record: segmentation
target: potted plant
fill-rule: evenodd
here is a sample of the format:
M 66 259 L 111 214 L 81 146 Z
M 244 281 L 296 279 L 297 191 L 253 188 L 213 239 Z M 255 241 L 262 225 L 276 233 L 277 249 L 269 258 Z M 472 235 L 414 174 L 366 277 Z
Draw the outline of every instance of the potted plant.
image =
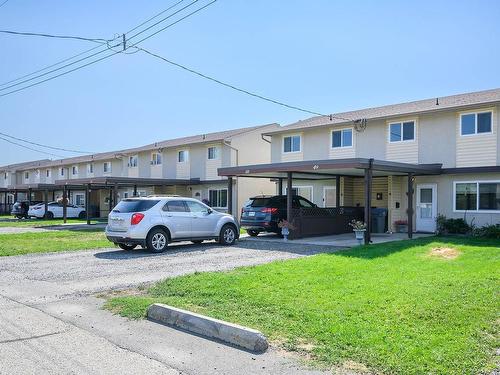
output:
M 395 228 L 397 233 L 406 233 L 408 230 L 408 224 L 407 220 L 396 220 L 394 223 Z
M 367 224 L 362 221 L 355 220 L 353 219 L 349 224 L 353 229 L 353 231 L 355 234 L 356 239 L 361 246 L 362 241 L 363 241 L 366 230 L 366 225 Z
M 284 219 L 278 222 L 278 227 L 281 228 L 281 233 L 283 236 L 285 241 L 288 241 L 288 235 L 290 234 L 290 230 L 291 230 L 295 229 L 294 225 L 286 220 Z

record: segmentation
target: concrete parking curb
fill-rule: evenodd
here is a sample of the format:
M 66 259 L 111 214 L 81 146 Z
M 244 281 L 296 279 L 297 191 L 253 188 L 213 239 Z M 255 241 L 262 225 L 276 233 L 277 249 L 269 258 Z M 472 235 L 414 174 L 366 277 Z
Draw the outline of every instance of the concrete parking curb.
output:
M 184 329 L 191 332 L 210 338 L 216 339 L 256 352 L 263 352 L 267 350 L 268 344 L 266 337 L 260 332 L 256 330 L 212 318 L 188 311 L 162 304 L 157 303 L 152 305 L 148 308 L 147 315 L 148 319 Z

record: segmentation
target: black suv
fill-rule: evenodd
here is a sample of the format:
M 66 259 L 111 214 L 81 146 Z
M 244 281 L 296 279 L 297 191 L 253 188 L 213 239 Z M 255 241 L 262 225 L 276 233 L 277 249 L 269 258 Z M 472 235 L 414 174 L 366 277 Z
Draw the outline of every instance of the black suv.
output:
M 250 198 L 244 205 L 242 209 L 240 222 L 241 228 L 244 228 L 250 236 L 256 236 L 261 232 L 272 232 L 280 234 L 281 230 L 278 226 L 279 221 L 287 218 L 287 199 L 286 195 L 278 195 L 276 196 L 258 196 Z M 294 194 L 292 197 L 292 207 L 295 208 L 305 207 L 309 208 L 317 206 L 305 198 Z

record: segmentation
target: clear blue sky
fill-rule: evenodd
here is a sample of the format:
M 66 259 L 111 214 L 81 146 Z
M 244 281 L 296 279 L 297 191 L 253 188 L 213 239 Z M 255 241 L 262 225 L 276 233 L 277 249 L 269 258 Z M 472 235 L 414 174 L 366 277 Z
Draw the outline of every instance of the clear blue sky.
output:
M 403 1 L 259 0 L 220 0 L 205 10 L 145 42 L 145 48 L 220 79 L 276 99 L 324 113 L 329 113 L 478 90 L 500 87 L 500 1 Z M 204 80 L 145 55 L 138 54 L 117 56 L 52 81 L 0 99 L 0 132 L 55 146 L 99 152 L 141 145 L 164 139 L 273 122 L 285 124 L 310 116 L 254 99 Z M 0 29 L 75 35 L 106 39 L 129 29 L 173 3 L 173 1 L 119 1 L 9 0 L 0 10 Z M 0 35 L 0 83 L 17 77 L 92 47 L 89 42 Z M 46 156 L 10 145 L 0 139 L 0 165 L 42 158 Z

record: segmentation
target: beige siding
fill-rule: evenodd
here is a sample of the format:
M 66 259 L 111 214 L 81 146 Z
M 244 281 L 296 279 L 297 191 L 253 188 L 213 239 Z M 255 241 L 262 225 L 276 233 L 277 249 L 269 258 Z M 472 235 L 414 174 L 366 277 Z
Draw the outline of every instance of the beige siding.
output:
M 151 179 L 152 178 L 161 178 L 163 177 L 162 172 L 162 166 L 161 164 L 159 165 L 151 165 L 150 170 Z M 163 163 L 163 160 L 162 161 Z
M 331 148 L 329 152 L 329 158 L 332 159 L 353 158 L 355 157 L 355 147 L 342 147 L 338 148 Z
M 303 152 L 297 152 L 283 153 L 282 151 L 281 157 L 281 161 L 284 162 L 296 161 L 300 161 L 304 160 Z
M 418 163 L 418 155 L 419 127 L 418 120 L 414 118 L 407 118 L 403 119 L 398 119 L 392 120 L 387 122 L 385 135 L 386 137 L 386 160 L 391 161 L 409 163 Z M 399 122 L 403 122 L 406 121 L 415 121 L 415 138 L 413 141 L 389 142 L 390 137 L 390 123 Z
M 492 133 L 484 134 L 479 134 L 463 136 L 461 134 L 460 114 L 457 115 L 456 128 L 456 167 L 492 166 L 497 164 L 497 151 L 498 147 L 497 140 L 498 123 L 496 110 L 493 110 L 492 121 Z

